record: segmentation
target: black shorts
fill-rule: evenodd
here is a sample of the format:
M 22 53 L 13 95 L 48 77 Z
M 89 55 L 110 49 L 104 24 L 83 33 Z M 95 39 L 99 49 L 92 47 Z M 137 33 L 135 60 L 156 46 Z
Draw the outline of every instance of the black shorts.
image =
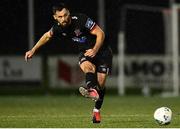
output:
M 104 73 L 108 74 L 111 73 L 112 67 L 112 52 L 111 48 L 106 48 L 108 49 L 104 49 L 98 52 L 96 56 L 92 58 L 87 56 L 84 56 L 84 52 L 81 52 L 79 55 L 79 65 L 83 63 L 84 61 L 88 61 L 95 65 L 96 67 L 96 72 Z

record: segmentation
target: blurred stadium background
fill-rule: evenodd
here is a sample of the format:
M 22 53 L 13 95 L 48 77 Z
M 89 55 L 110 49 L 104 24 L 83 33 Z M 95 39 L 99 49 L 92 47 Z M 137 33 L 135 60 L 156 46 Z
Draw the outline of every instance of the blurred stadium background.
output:
M 171 0 L 153 0 L 149 1 L 143 0 L 117 0 L 116 2 L 108 0 L 93 0 L 85 1 L 81 0 L 75 1 L 66 0 L 66 1 L 61 0 L 60 2 L 66 2 L 70 7 L 72 12 L 80 12 L 85 13 L 94 19 L 103 29 L 106 33 L 112 47 L 114 53 L 113 68 L 112 74 L 107 81 L 107 87 L 110 89 L 114 89 L 117 94 L 124 95 L 131 91 L 145 95 L 149 95 L 155 91 L 157 91 L 166 94 L 173 93 L 170 95 L 179 95 L 179 78 L 178 55 L 179 33 L 178 26 L 179 20 L 178 5 L 179 1 Z M 15 0 L 13 1 L 1 0 L 1 13 L 2 16 L 1 25 L 0 69 L 0 84 L 1 94 L 8 93 L 18 93 L 15 91 L 23 91 L 22 93 L 35 90 L 37 93 L 37 89 L 41 92 L 46 92 L 70 89 L 75 89 L 84 83 L 83 75 L 77 65 L 77 51 L 73 49 L 69 41 L 62 39 L 54 39 L 40 50 L 30 63 L 24 62 L 23 57 L 25 52 L 33 46 L 43 33 L 50 29 L 53 22 L 51 9 L 52 5 L 60 1 L 57 0 L 49 0 L 45 1 L 39 0 Z
M 9 123 L 3 119 L 8 118 L 12 122 L 14 117 L 5 117 L 10 112 L 7 107 L 18 107 L 18 104 L 24 107 L 24 111 L 33 104 L 37 106 L 36 101 L 41 104 L 49 110 L 50 104 L 55 105 L 59 108 L 64 104 L 68 105 L 67 101 L 74 103 L 75 100 L 67 99 L 62 97 L 52 98 L 46 98 L 49 95 L 75 95 L 77 100 L 82 102 L 78 96 L 78 87 L 84 85 L 84 77 L 77 64 L 77 51 L 73 49 L 69 41 L 62 39 L 52 39 L 49 44 L 42 47 L 29 63 L 25 63 L 24 58 L 25 52 L 30 49 L 41 36 L 45 32 L 51 28 L 53 22 L 51 8 L 53 4 L 60 2 L 65 2 L 71 8 L 71 12 L 79 12 L 84 13 L 95 20 L 103 29 L 110 40 L 110 44 L 113 50 L 114 55 L 113 64 L 113 71 L 107 81 L 107 94 L 117 95 L 117 98 L 107 98 L 106 107 L 111 101 L 120 106 L 127 104 L 129 100 L 128 95 L 140 95 L 139 99 L 135 98 L 134 105 L 138 105 L 138 101 L 143 101 L 139 105 L 143 108 L 146 101 L 142 96 L 151 96 L 148 100 L 152 106 L 145 108 L 149 109 L 149 115 L 157 107 L 167 103 L 164 99 L 162 103 L 155 98 L 156 105 L 151 97 L 156 96 L 177 96 L 175 100 L 171 100 L 171 106 L 174 106 L 174 110 L 178 111 L 178 107 L 179 85 L 179 41 L 180 33 L 179 29 L 180 17 L 180 0 L 88 0 L 11 0 L 0 0 L 0 12 L 1 16 L 0 25 L 1 40 L 0 45 L 0 95 L 41 95 L 46 97 L 44 98 L 23 98 L 20 103 L 20 97 L 0 97 L 0 107 L 2 116 L 0 116 L 0 127 L 8 127 Z M 32 126 L 22 122 L 22 125 L 10 124 L 10 127 L 76 127 L 69 125 L 63 125 L 51 123 L 44 124 L 39 122 L 40 125 L 31 121 Z M 145 126 L 141 123 L 136 126 L 128 124 L 124 126 L 117 123 L 113 126 L 113 124 L 101 126 L 97 127 L 151 127 L 151 122 Z M 88 125 L 83 125 L 77 127 L 95 127 Z M 145 111 L 136 107 L 134 111 L 141 111 Z M 123 113 L 123 109 L 127 109 L 128 105 L 122 108 L 122 111 L 116 110 Z M 42 115 L 40 109 L 37 109 L 38 115 Z M 179 127 L 178 122 L 171 127 Z M 59 110 L 53 107 L 51 112 Z M 45 106 L 46 101 L 53 101 Z M 115 103 L 122 99 L 122 103 Z M 26 119 L 22 115 L 18 118 Z M 32 119 L 41 119 L 37 116 Z M 108 114 L 115 114 L 118 112 L 112 112 Z M 140 115 L 135 115 L 139 120 Z M 64 111 L 68 114 L 73 112 Z M 119 96 L 126 96 L 120 99 Z M 58 101 L 62 102 L 57 106 Z M 56 120 L 56 117 L 49 117 Z M 86 109 L 81 109 L 82 113 Z M 64 119 L 62 116 L 58 119 Z M 87 116 L 80 115 L 84 118 Z M 24 113 L 28 116 L 28 112 Z M 65 123 L 69 120 L 65 119 Z M 67 108 L 66 105 L 63 109 Z M 147 116 L 150 118 L 153 116 Z M 176 118 L 177 121 L 180 119 Z M 17 103 L 12 103 L 17 101 Z M 75 108 L 74 110 L 79 110 Z M 76 103 L 80 107 L 82 107 Z

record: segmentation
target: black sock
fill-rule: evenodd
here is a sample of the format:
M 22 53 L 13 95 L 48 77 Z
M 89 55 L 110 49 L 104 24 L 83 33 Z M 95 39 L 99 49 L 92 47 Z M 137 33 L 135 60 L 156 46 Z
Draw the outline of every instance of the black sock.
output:
M 105 90 L 106 90 L 104 86 L 103 90 L 102 88 L 100 89 L 99 87 L 99 90 L 97 90 L 99 94 L 99 99 L 96 101 L 95 106 L 96 109 L 100 109 L 102 105 L 104 100 Z
M 95 73 L 89 72 L 87 73 L 86 74 L 86 84 L 87 88 L 95 88 L 97 85 L 97 78 Z

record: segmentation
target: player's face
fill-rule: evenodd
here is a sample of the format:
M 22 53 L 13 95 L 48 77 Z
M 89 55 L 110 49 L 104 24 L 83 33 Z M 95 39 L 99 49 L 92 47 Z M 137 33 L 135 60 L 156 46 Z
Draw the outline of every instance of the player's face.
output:
M 54 19 L 63 27 L 65 27 L 69 25 L 71 21 L 70 14 L 69 10 L 68 10 L 64 8 L 65 9 L 63 9 L 60 11 L 56 11 L 56 13 L 54 15 Z

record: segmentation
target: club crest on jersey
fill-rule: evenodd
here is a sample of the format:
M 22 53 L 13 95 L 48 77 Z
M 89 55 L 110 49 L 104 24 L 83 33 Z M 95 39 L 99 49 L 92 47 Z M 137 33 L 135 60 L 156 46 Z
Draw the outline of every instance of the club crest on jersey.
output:
M 85 27 L 91 30 L 94 26 L 95 24 L 95 22 L 89 18 L 88 18 L 86 22 Z
M 81 29 L 76 29 L 74 32 L 76 36 L 78 36 L 82 34 L 83 33 L 79 30 Z

